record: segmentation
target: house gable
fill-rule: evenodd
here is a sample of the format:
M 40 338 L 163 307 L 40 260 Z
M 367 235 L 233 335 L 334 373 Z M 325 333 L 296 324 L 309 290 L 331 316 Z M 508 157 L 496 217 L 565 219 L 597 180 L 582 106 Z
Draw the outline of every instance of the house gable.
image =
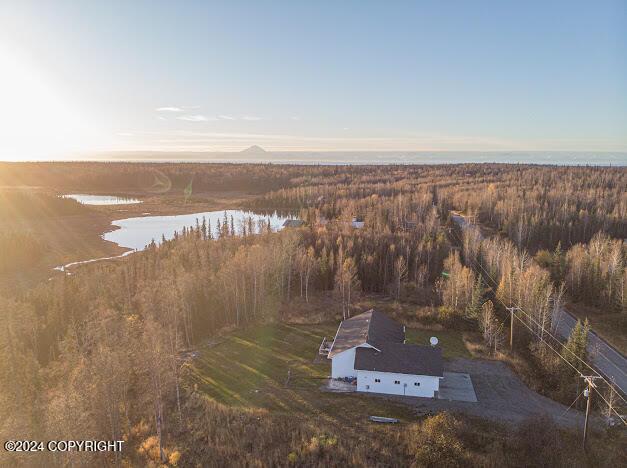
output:
M 337 332 L 332 346 L 327 357 L 331 358 L 347 350 L 357 347 L 366 343 L 372 347 L 379 349 L 385 343 L 403 343 L 405 339 L 404 327 L 401 324 L 374 310 L 373 309 L 343 321 L 340 325 Z

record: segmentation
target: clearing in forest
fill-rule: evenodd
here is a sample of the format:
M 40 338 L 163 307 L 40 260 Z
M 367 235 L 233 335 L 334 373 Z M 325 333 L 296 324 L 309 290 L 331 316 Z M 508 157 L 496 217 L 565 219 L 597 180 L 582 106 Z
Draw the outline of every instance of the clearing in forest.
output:
M 412 416 L 406 406 L 386 398 L 374 398 L 359 394 L 337 394 L 324 392 L 320 388 L 330 372 L 330 361 L 317 356 L 319 344 L 324 336 L 331 340 L 335 333 L 337 324 L 305 325 L 275 324 L 259 325 L 235 332 L 215 346 L 204 349 L 189 365 L 188 384 L 202 394 L 223 404 L 248 408 L 261 408 L 273 411 L 307 415 L 322 415 L 328 418 L 353 420 L 371 415 L 391 416 L 405 419 Z M 425 344 L 432 335 L 436 334 L 445 351 L 445 357 L 470 357 L 463 344 L 461 333 L 454 331 L 437 332 L 407 329 L 408 342 Z

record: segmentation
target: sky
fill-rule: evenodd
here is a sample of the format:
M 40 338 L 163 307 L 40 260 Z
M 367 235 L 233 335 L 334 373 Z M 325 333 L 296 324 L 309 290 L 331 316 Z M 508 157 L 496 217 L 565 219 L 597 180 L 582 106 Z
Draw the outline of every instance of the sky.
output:
M 377 1 L 154 1 L 60 1 L 0 0 L 0 159 L 46 159 L 103 151 L 238 151 L 255 144 L 271 151 L 535 151 L 627 151 L 627 1 L 614 1 Z

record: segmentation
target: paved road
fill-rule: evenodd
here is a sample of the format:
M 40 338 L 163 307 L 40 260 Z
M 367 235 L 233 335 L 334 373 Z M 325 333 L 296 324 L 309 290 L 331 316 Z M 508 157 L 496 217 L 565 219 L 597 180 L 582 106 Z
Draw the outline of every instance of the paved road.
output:
M 588 338 L 588 344 L 587 348 L 591 363 L 597 370 L 613 381 L 615 386 L 622 390 L 623 395 L 627 395 L 627 359 L 618 351 L 601 338 L 592 330 Z M 562 308 L 562 312 L 556 325 L 557 334 L 565 340 L 570 334 L 576 323 L 577 319 L 564 308 Z
M 607 377 L 614 380 L 614 386 L 621 390 L 623 395 L 627 395 L 627 358 L 592 331 L 589 336 L 587 349 L 590 357 L 589 360 L 593 366 L 600 372 Z M 556 326 L 557 333 L 561 338 L 566 339 L 575 325 L 577 320 L 567 309 L 563 308 Z M 469 224 L 464 217 L 458 214 L 452 214 L 452 219 L 464 230 Z

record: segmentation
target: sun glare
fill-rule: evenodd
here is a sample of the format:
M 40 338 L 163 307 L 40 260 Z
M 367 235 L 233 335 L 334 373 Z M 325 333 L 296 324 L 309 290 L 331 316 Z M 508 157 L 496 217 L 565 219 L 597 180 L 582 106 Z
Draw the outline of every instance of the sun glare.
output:
M 84 147 L 89 133 L 87 127 L 69 101 L 67 96 L 62 95 L 59 88 L 40 71 L 33 67 L 7 48 L 0 46 L 0 60 L 2 71 L 0 77 L 0 160 L 48 159 L 62 157 L 71 151 L 76 151 Z

